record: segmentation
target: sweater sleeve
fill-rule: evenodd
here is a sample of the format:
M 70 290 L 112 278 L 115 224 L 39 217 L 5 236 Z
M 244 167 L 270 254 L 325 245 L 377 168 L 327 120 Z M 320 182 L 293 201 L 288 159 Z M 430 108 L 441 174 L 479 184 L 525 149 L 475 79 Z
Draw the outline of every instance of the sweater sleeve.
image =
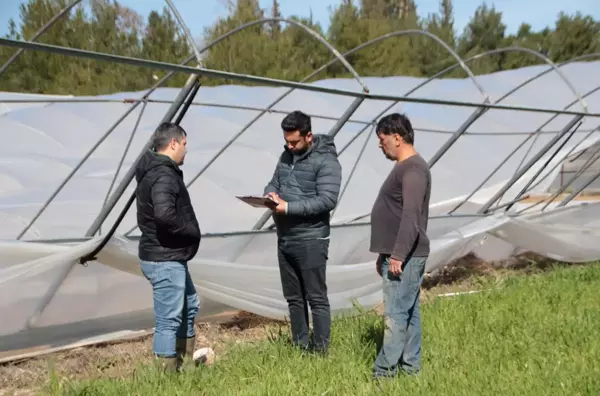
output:
M 404 262 L 411 251 L 419 235 L 419 219 L 422 212 L 427 186 L 427 179 L 421 170 L 415 167 L 406 170 L 402 176 L 402 215 L 392 255 L 393 258 Z

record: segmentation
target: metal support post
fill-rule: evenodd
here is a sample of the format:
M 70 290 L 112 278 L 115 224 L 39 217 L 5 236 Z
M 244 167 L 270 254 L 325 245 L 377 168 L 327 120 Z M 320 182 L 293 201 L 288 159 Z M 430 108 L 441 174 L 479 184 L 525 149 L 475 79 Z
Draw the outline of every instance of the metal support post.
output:
M 575 180 L 592 165 L 597 161 L 600 157 L 597 157 L 593 160 L 596 154 L 600 151 L 600 147 L 599 147 L 588 161 L 565 183 L 555 192 L 549 196 L 517 212 L 516 215 L 519 215 L 534 208 L 543 203 L 546 202 L 546 203 L 541 209 L 542 212 L 559 196 L 569 187 L 570 187 Z
M 65 7 L 44 25 L 31 37 L 30 41 L 34 41 L 38 38 L 48 29 L 57 22 L 60 18 L 66 14 L 74 7 L 83 0 L 75 0 L 69 5 Z M 24 48 L 19 48 L 0 68 L 0 76 L 4 73 L 11 64 L 18 59 L 20 55 L 24 52 Z
M 521 190 L 506 208 L 505 211 L 509 211 L 514 204 L 518 202 L 520 197 L 528 190 L 531 185 L 539 176 L 543 171 L 566 144 L 570 140 L 581 124 L 581 121 L 571 132 L 570 132 L 565 140 L 556 148 L 554 152 L 546 161 L 542 167 L 540 167 L 529 181 Z
M 600 178 L 600 171 L 599 171 L 592 177 L 580 187 L 576 190 L 574 191 L 556 206 L 558 207 L 562 207 L 566 205 L 578 195 L 586 188 L 594 182 L 599 178 Z
M 525 166 L 515 173 L 511 179 L 498 191 L 479 209 L 477 213 L 486 213 L 498 199 L 501 196 L 513 186 L 536 162 L 550 149 L 582 119 L 584 115 L 577 115 L 565 126 L 561 132 L 554 137 L 535 155 L 529 160 Z
M 107 201 L 94 221 L 87 231 L 85 236 L 93 236 L 97 231 L 116 204 L 135 175 L 135 168 L 141 158 L 151 147 L 152 143 L 152 139 L 149 139 L 140 152 L 138 156 L 129 169 L 111 196 Z M 171 121 L 187 97 L 196 85 L 198 78 L 196 75 L 191 75 L 188 79 L 184 87 L 179 93 L 177 97 L 162 119 L 161 122 Z
M 590 136 L 599 130 L 599 127 L 594 129 L 590 130 L 578 144 L 573 146 L 565 155 L 564 158 L 566 159 L 580 146 L 582 142 L 586 141 Z M 531 191 L 544 181 L 548 177 L 551 175 L 554 170 L 562 164 L 562 162 L 558 162 L 539 180 L 535 182 L 532 186 L 529 187 L 529 191 Z M 584 150 L 574 158 L 570 161 L 576 160 L 585 150 Z
M 127 118 L 140 103 L 136 103 L 127 110 L 105 133 L 88 151 L 79 162 L 72 170 L 45 202 L 42 206 L 26 226 L 22 230 L 18 235 L 16 239 L 18 240 L 22 238 L 29 229 L 64 187 L 85 162 L 113 131 L 122 123 L 125 118 Z
M 201 52 L 198 48 L 197 44 L 194 42 L 193 37 L 189 29 L 184 22 L 182 17 L 178 10 L 172 2 L 171 0 L 165 0 L 167 4 L 173 13 L 176 19 L 180 25 L 189 44 L 193 51 L 197 61 L 200 66 L 203 67 L 202 57 L 201 56 Z
M 115 55 L 66 47 L 4 38 L 0 38 L 0 45 L 18 48 L 22 48 L 84 58 L 155 69 L 201 75 L 206 77 L 231 79 L 275 86 L 300 89 L 306 91 L 333 94 L 357 98 L 366 98 L 383 101 L 393 101 L 397 100 L 409 103 L 438 104 L 442 105 L 477 108 L 484 107 L 490 109 L 507 110 L 579 116 L 600 117 L 600 113 L 587 113 L 579 111 L 560 110 L 513 105 L 498 105 L 449 100 L 407 97 L 400 97 L 396 95 L 378 94 L 372 94 L 364 91 L 360 92 L 342 89 L 338 89 L 271 78 L 246 75 L 203 68 L 197 68 L 164 62 L 145 60 L 132 57 Z
M 541 211 L 544 211 L 550 204 L 553 200 L 559 196 L 565 191 L 574 183 L 576 179 L 600 159 L 597 155 L 600 151 L 600 147 L 598 147 L 592 154 L 590 157 L 573 176 L 552 195 L 546 204 L 542 207 Z M 529 207 L 522 211 L 532 208 Z
M 153 139 L 149 139 L 146 145 L 112 196 L 110 201 L 102 208 L 101 213 L 96 219 L 88 231 L 85 236 L 90 237 L 94 235 L 102 224 L 104 220 L 116 203 L 129 183 L 135 172 L 135 167 L 140 158 L 150 147 Z M 27 322 L 27 326 L 31 327 L 35 325 L 42 313 L 48 305 L 76 263 L 68 263 L 63 267 L 55 280 L 50 286 L 42 298 L 42 299 Z M 181 91 L 176 100 L 163 117 L 163 121 L 170 121 L 187 96 L 189 102 L 193 101 L 194 95 L 187 95 L 199 84 L 197 76 L 191 75 L 185 86 Z M 135 193 L 130 196 L 125 207 L 121 212 L 117 220 L 97 248 L 79 260 L 79 264 L 84 264 L 88 261 L 95 259 L 95 255 L 103 248 L 115 231 L 127 212 L 128 209 L 135 200 Z
M 371 135 L 370 133 L 366 138 L 357 157 L 349 174 L 345 184 L 339 196 L 338 201 L 336 206 L 332 212 L 330 218 L 334 218 L 333 217 L 340 204 L 356 170 L 368 145 Z M 375 125 L 374 125 L 371 130 L 372 133 L 375 128 Z
M 447 151 L 466 131 L 471 125 L 488 110 L 482 106 L 475 111 L 469 117 L 459 128 L 444 144 L 432 157 L 428 162 L 430 169 Z M 490 103 L 487 97 L 485 103 Z
M 144 102 L 141 109 L 133 129 L 130 135 L 127 143 L 116 169 L 104 199 L 102 207 L 105 206 L 109 196 L 116 181 L 128 152 L 134 137 L 137 131 L 142 118 L 144 113 L 147 106 L 147 102 Z M 99 228 L 99 233 L 101 233 L 101 228 Z

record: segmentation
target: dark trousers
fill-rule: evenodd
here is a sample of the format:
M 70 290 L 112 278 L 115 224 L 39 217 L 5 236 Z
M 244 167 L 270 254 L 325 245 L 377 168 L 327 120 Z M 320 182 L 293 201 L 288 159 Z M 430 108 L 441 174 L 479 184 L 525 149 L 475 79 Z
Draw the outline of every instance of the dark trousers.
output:
M 329 240 L 320 239 L 296 241 L 288 241 L 280 239 L 278 243 L 278 257 L 283 294 L 288 304 L 293 344 L 305 348 L 309 348 L 309 315 L 308 306 L 311 310 L 313 322 L 313 344 L 315 349 L 325 352 L 328 347 L 330 339 L 331 316 L 326 283 L 326 263 L 328 258 Z

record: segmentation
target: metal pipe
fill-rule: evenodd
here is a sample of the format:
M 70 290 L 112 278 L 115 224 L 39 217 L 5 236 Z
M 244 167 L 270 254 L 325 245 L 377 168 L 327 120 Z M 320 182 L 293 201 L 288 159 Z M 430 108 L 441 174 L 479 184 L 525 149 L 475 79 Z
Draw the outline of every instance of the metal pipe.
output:
M 203 61 L 199 49 L 197 45 L 194 41 L 192 35 L 180 14 L 178 10 L 171 0 L 165 0 L 167 4 L 173 13 L 180 26 L 181 27 L 188 42 L 193 51 L 197 61 L 200 66 L 203 67 Z
M 341 62 L 347 70 L 349 72 L 353 75 L 354 79 L 358 82 L 361 87 L 363 92 L 368 93 L 369 89 L 355 70 L 341 53 L 317 32 L 306 25 L 293 19 L 274 17 L 276 18 L 264 18 L 246 23 L 234 29 L 210 43 L 211 46 L 224 39 L 230 36 L 253 26 L 273 22 L 281 22 L 290 24 L 300 28 L 322 44 L 335 56 L 336 60 Z
M 600 113 L 589 113 L 551 109 L 535 108 L 523 106 L 505 105 L 497 105 L 458 101 L 400 97 L 393 95 L 374 94 L 330 88 L 270 78 L 252 76 L 203 68 L 196 68 L 163 62 L 145 60 L 128 57 L 51 45 L 35 43 L 4 38 L 0 38 L 0 45 L 19 48 L 24 48 L 65 55 L 107 61 L 141 67 L 192 74 L 197 74 L 208 77 L 229 79 L 301 89 L 307 91 L 343 95 L 358 98 L 366 98 L 374 100 L 391 101 L 397 100 L 412 103 L 437 104 L 461 107 L 483 107 L 489 109 L 521 111 L 539 113 L 561 114 L 579 116 L 600 117 Z
M 263 229 L 261 230 L 253 230 L 235 231 L 211 233 L 206 233 L 202 234 L 202 239 L 221 238 L 219 239 L 238 236 L 258 235 L 269 234 L 275 233 L 271 230 Z M 88 241 L 92 239 L 92 237 L 78 237 L 74 238 L 62 238 L 32 239 L 26 240 L 23 242 L 36 243 L 49 243 L 58 244 L 79 243 Z M 476 218 L 487 217 L 487 215 L 475 214 L 456 214 L 454 215 L 437 215 L 428 217 L 430 220 L 454 218 Z M 357 222 L 355 223 L 339 223 L 331 225 L 331 229 L 334 230 L 339 228 L 360 227 L 370 227 L 370 222 Z M 127 239 L 134 241 L 138 241 L 140 236 L 133 236 Z
M 516 203 L 524 200 L 530 198 L 530 195 L 521 195 L 523 196 L 519 196 L 512 200 L 503 204 L 493 207 L 488 210 L 489 214 L 499 209 L 501 209 L 512 205 Z
M 565 154 L 564 158 L 566 159 L 586 140 L 594 133 L 600 130 L 599 128 L 595 128 L 590 131 L 579 143 L 575 145 Z M 562 165 L 562 162 L 558 162 L 539 180 L 534 183 L 528 190 L 528 191 L 532 191 L 534 189 L 540 184 L 548 177 L 552 174 L 552 173 L 558 166 Z M 581 130 L 578 131 L 581 132 Z
M 488 176 L 474 189 L 473 189 L 471 193 L 452 209 L 447 214 L 453 214 L 457 210 L 476 194 L 496 173 L 510 158 L 524 146 L 526 142 L 534 136 L 536 132 L 531 134 L 512 150 L 504 160 L 500 162 L 492 172 L 488 174 Z
M 146 108 L 148 102 L 144 102 L 141 109 L 133 129 L 129 137 L 128 141 L 121 157 L 114 175 L 112 179 L 104 199 L 102 207 L 104 207 L 113 188 L 117 178 L 130 147 L 138 128 Z
M 512 203 L 506 207 L 505 211 L 509 211 L 515 202 L 515 199 L 517 199 L 526 192 L 531 185 L 555 157 L 564 147 L 568 141 L 572 138 L 573 135 L 581 124 L 580 122 L 567 136 L 563 141 L 555 150 L 552 155 L 549 156 L 544 164 L 540 167 L 529 181 L 521 190 L 516 196 Z
M 434 155 L 429 161 L 429 166 L 432 167 L 447 151 L 466 131 L 471 125 L 487 111 L 487 109 L 479 108 L 462 124 L 456 132 Z M 504 49 L 507 51 L 516 51 L 529 53 L 540 58 L 550 65 L 560 77 L 568 86 L 577 98 L 586 113 L 588 110 L 587 105 L 577 90 L 570 81 L 548 57 L 538 52 L 527 48 L 515 47 L 511 47 Z M 494 102 L 495 105 L 515 91 L 511 91 Z M 485 102 L 489 102 L 488 97 Z
M 151 147 L 152 143 L 152 139 L 148 139 L 148 140 L 136 158 L 111 196 L 103 207 L 86 233 L 85 236 L 92 236 L 95 234 L 117 202 L 135 175 L 135 167 L 141 158 Z M 198 79 L 197 75 L 191 74 L 185 85 L 178 95 L 175 101 L 170 107 L 162 118 L 161 123 L 169 121 L 173 118 L 189 94 L 194 88 Z
M 0 103 L 94 103 L 121 103 L 125 104 L 139 102 L 143 103 L 172 104 L 173 100 L 145 99 L 140 98 L 132 99 L 122 99 L 88 98 L 80 99 L 76 98 L 70 99 L 4 99 L 0 98 Z M 190 106 L 196 106 L 222 108 L 237 110 L 260 111 L 265 111 L 265 113 L 284 114 L 289 114 L 290 110 L 285 110 L 269 109 L 265 107 L 258 107 L 205 102 L 192 102 Z M 535 131 L 497 131 L 493 132 L 487 131 L 468 131 L 463 134 L 465 136 L 510 136 L 531 135 Z M 416 126 L 412 126 L 415 131 L 427 133 L 446 134 L 454 134 L 455 130 L 447 130 L 431 128 L 423 128 Z M 305 113 L 312 118 L 319 119 L 337 121 L 340 117 L 329 116 L 312 113 Z M 373 120 L 369 121 L 365 120 L 349 119 L 347 123 L 351 123 L 369 126 L 373 124 Z M 540 134 L 554 134 L 560 132 L 559 130 L 546 130 L 537 132 Z M 577 133 L 593 132 L 593 130 L 580 128 Z M 599 86 L 596 90 L 600 90 Z
M 196 96 L 201 85 L 199 80 L 197 78 L 192 89 L 190 93 L 187 98 L 188 100 L 185 101 L 183 105 L 179 110 L 179 112 L 176 117 L 175 122 L 178 126 L 181 123 L 191 104 L 191 100 Z
M 546 203 L 540 210 L 540 212 L 543 212 L 547 206 L 548 206 L 571 185 L 575 178 L 579 177 L 579 175 L 585 171 L 588 167 L 592 165 L 591 163 L 586 167 L 582 167 L 566 184 L 561 186 L 557 191 L 546 197 L 516 212 L 515 215 L 520 215 L 525 212 L 530 210 L 542 204 L 542 203 Z
M 332 212 L 330 218 L 334 218 L 333 217 L 341 202 L 350 183 L 360 161 L 364 153 L 369 142 L 370 134 L 368 134 L 355 161 L 344 186 L 339 196 L 338 201 L 336 206 Z M 372 132 L 375 128 L 375 124 L 371 131 Z
M 242 30 L 254 24 L 263 23 L 273 20 L 277 20 L 289 23 L 297 26 L 303 29 L 322 43 L 345 65 L 348 70 L 354 74 L 356 79 L 363 88 L 363 92 L 368 92 L 368 89 L 351 65 L 341 55 L 341 54 L 316 32 L 301 23 L 295 21 L 282 18 L 268 18 L 263 20 L 255 21 L 245 25 L 234 31 L 215 40 L 202 50 L 198 49 L 181 16 L 174 5 L 168 0 L 166 0 L 174 13 L 194 51 L 200 65 L 202 65 L 200 53 L 205 51 L 208 48 L 214 45 L 219 41 L 238 31 Z M 103 213 L 105 206 L 90 229 L 97 229 L 101 226 L 96 224 L 98 220 L 102 222 L 109 213 Z M 125 176 L 123 182 L 127 179 L 128 184 L 133 177 L 132 170 L 142 154 L 141 154 L 132 166 L 129 171 Z M 116 199 L 113 194 L 113 199 L 107 203 L 110 211 L 122 193 L 121 191 Z M 122 182 L 116 190 L 124 190 Z M 362 102 L 365 98 L 360 98 Z M 127 233 L 130 233 L 134 228 Z
M 174 72 L 172 70 L 160 79 L 143 95 L 141 99 L 133 104 L 107 132 L 107 133 L 100 138 L 100 141 L 95 144 L 91 151 L 87 153 L 77 166 L 53 193 L 50 197 L 36 214 L 32 220 L 17 237 L 17 240 L 21 238 L 28 229 L 32 226 L 35 221 L 44 211 L 49 204 L 58 194 L 75 173 L 76 171 L 85 161 L 108 135 L 134 110 L 139 106 L 139 104 L 149 97 L 158 87 L 173 76 Z M 191 59 L 189 59 L 183 63 L 188 63 Z M 204 50 L 210 48 L 209 44 Z
M 416 34 L 423 34 L 432 38 L 437 41 L 449 51 L 458 61 L 460 66 L 471 76 L 472 80 L 486 100 L 488 97 L 478 83 L 470 70 L 458 55 L 442 41 L 429 33 L 420 31 L 409 30 L 407 31 L 394 32 L 393 35 Z M 292 92 L 295 88 L 291 88 L 276 100 L 265 110 L 251 121 L 235 136 L 233 140 L 237 139 L 244 132 L 267 111 Z M 337 57 L 312 73 L 303 80 L 301 81 L 306 81 L 333 63 L 341 59 Z M 353 52 L 379 41 L 392 36 L 390 35 L 384 35 L 377 39 L 351 50 L 347 54 Z M 260 23 L 268 22 L 268 18 L 264 20 L 256 21 L 244 25 L 233 31 L 227 34 L 232 34 L 245 28 Z M 221 151 L 196 175 L 188 185 L 188 186 L 196 180 L 221 153 Z M 262 215 L 257 224 L 265 224 L 271 214 L 269 210 Z M 424 85 L 425 85 L 436 77 L 434 76 L 411 90 L 407 95 Z M 127 231 L 124 236 L 127 236 L 137 228 L 137 225 Z M 225 35 L 212 42 L 209 46 L 213 45 L 227 36 Z M 351 144 L 353 140 L 351 140 L 342 150 L 340 153 Z M 277 18 L 271 19 L 275 21 L 280 20 Z M 228 143 L 225 148 L 232 143 Z M 342 63 L 345 58 L 342 57 Z M 350 68 L 349 70 L 354 70 Z
M 428 162 L 430 168 L 434 166 L 437 162 L 453 145 L 466 131 L 469 127 L 488 110 L 484 108 L 479 108 L 469 116 L 469 117 L 459 128 L 434 154 Z
M 558 114 L 551 117 L 537 128 L 536 130 L 525 139 L 501 162 L 498 165 L 470 194 L 449 212 L 450 213 L 454 212 L 463 205 L 483 187 L 502 167 L 502 166 L 532 138 L 538 134 L 545 133 L 541 130 L 551 122 L 558 117 Z M 594 89 L 589 91 L 583 95 L 583 98 L 587 97 L 600 90 L 600 86 Z M 579 101 L 575 100 L 566 105 L 563 109 L 567 109 Z M 512 90 L 512 91 L 504 95 L 500 100 L 505 98 L 516 90 Z M 522 162 L 521 162 L 516 171 L 520 169 Z M 594 132 L 597 129 L 592 129 L 590 134 Z M 560 130 L 555 132 L 560 133 Z M 529 82 L 532 82 L 530 78 Z M 589 136 L 586 136 L 585 140 Z M 558 66 L 565 65 L 562 64 Z M 502 194 L 500 198 L 501 200 Z
M 75 0 L 69 5 L 65 7 L 60 11 L 51 19 L 38 30 L 32 37 L 29 41 L 34 41 L 38 38 L 47 30 L 52 26 L 62 17 L 66 14 L 75 6 L 81 2 L 81 0 Z M 4 73 L 13 62 L 17 60 L 24 51 L 24 48 L 19 48 L 0 68 L 0 76 Z
M 575 180 L 595 163 L 600 159 L 597 155 L 600 151 L 600 145 L 593 153 L 590 157 L 578 171 L 564 184 L 548 199 L 546 204 L 542 207 L 541 211 L 543 211 L 548 207 L 551 202 L 569 188 L 575 181 Z M 531 207 L 524 209 L 523 211 L 530 209 Z
M 85 162 L 101 144 L 121 123 L 137 106 L 137 104 L 135 104 L 118 119 L 101 137 L 88 151 L 74 168 L 69 173 L 67 176 L 53 192 L 29 222 L 20 232 L 16 238 L 18 241 L 24 235 L 54 199 Z
M 567 197 L 556 206 L 558 207 L 563 207 L 566 205 L 578 195 L 586 188 L 600 177 L 600 171 L 597 172 L 597 173 L 581 186 L 581 187 L 574 191 Z
M 576 60 L 600 56 L 600 53 L 590 54 L 579 57 L 563 63 L 557 66 L 541 53 L 531 52 L 527 49 L 522 49 L 518 47 L 511 47 L 492 50 L 475 56 L 464 61 L 469 62 L 480 58 L 498 53 L 516 51 L 520 51 L 532 53 L 550 64 L 551 68 L 523 82 L 506 93 L 494 103 L 498 103 L 522 88 L 531 82 L 541 77 L 551 71 L 563 66 Z M 478 191 L 481 186 L 487 182 L 516 151 L 530 139 L 534 135 L 530 135 L 526 140 L 505 159 L 486 179 L 465 200 L 454 208 L 450 213 L 456 210 L 466 202 L 473 195 Z M 458 63 L 445 69 L 434 75 L 411 90 L 405 96 L 409 95 L 436 78 L 445 74 L 455 69 L 459 66 L 467 67 L 465 64 Z M 400 35 L 404 32 L 394 32 L 379 37 L 361 45 L 345 53 L 344 56 L 346 56 L 368 46 L 396 35 Z M 363 132 L 366 130 L 366 126 L 354 136 L 340 152 L 340 154 Z M 382 115 L 398 103 L 396 100 L 393 104 L 387 107 L 375 117 L 372 121 L 373 122 Z M 540 130 L 551 121 L 559 115 L 557 114 L 541 126 L 535 133 L 545 133 Z M 573 91 L 578 98 L 574 103 L 579 100 L 585 108 L 585 102 L 582 101 L 576 90 Z M 573 89 L 570 83 L 562 73 L 558 73 L 569 86 Z M 469 126 L 468 122 L 475 115 L 472 115 L 461 127 L 465 125 Z M 465 127 L 465 131 L 461 134 L 467 134 Z M 323 68 L 327 67 L 330 64 L 326 64 Z M 593 91 L 585 95 L 586 96 L 592 93 Z M 434 155 L 435 162 L 438 162 Z M 454 143 L 449 141 L 450 145 Z M 456 139 L 461 136 L 459 134 Z M 476 117 L 471 123 L 475 121 Z M 571 106 L 569 105 L 565 109 Z
M 52 300 L 58 289 L 64 282 L 76 264 L 76 261 L 65 265 L 61 270 L 58 276 L 50 286 L 36 307 L 33 314 L 27 321 L 27 326 L 32 328 L 37 322 L 41 314 Z M 114 222 L 110 230 L 97 247 L 90 253 L 80 258 L 79 263 L 85 265 L 87 261 L 96 259 L 95 255 L 104 247 L 126 214 L 128 209 L 135 199 L 135 193 L 133 193 L 128 200 L 124 208 L 119 215 L 118 219 Z M 107 205 L 103 206 L 101 212 L 85 235 L 87 237 L 91 237 L 95 234 L 110 211 L 116 202 L 115 200 L 107 211 L 107 207 L 112 203 L 108 201 Z M 198 77 L 192 74 L 178 96 L 184 99 L 188 96 L 181 93 L 189 93 L 197 82 Z M 164 116 L 162 121 L 167 121 L 171 119 L 181 105 L 181 102 L 177 101 Z M 148 148 L 152 143 L 152 139 L 149 139 L 147 145 L 148 147 L 142 151 L 130 169 L 135 170 L 135 164 Z M 118 188 L 123 187 L 123 180 Z M 119 197 L 123 194 L 120 191 Z M 189 101 L 193 100 L 192 96 Z M 178 102 L 179 106 L 175 106 Z
M 583 115 L 578 115 L 571 120 L 563 129 L 563 130 L 548 142 L 533 158 L 529 160 L 526 166 L 515 173 L 511 179 L 498 191 L 479 209 L 477 213 L 486 213 L 491 206 L 495 203 L 497 199 L 512 187 L 514 183 L 518 181 L 547 151 L 553 147 L 555 143 L 563 137 L 576 124 L 583 118 Z

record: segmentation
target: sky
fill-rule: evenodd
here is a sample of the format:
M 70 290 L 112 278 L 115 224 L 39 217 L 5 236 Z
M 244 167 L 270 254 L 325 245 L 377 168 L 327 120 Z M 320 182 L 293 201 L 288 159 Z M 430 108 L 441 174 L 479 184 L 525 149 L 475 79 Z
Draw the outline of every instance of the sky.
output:
M 570 15 L 578 11 L 593 16 L 596 20 L 600 20 L 600 0 L 497 0 L 493 1 L 487 0 L 487 5 L 492 5 L 503 14 L 503 21 L 507 26 L 507 34 L 515 33 L 522 22 L 530 23 L 535 31 L 548 26 L 553 26 L 559 12 L 563 11 Z M 204 28 L 211 25 L 218 17 L 227 15 L 226 0 L 173 0 L 195 38 L 203 37 Z M 279 0 L 282 13 L 284 17 L 292 15 L 309 16 L 312 10 L 313 19 L 321 23 L 322 28 L 327 29 L 329 22 L 330 9 L 340 3 L 340 0 Z M 455 28 L 459 35 L 477 8 L 484 0 L 454 0 Z M 6 35 L 8 28 L 8 22 L 11 17 L 18 21 L 20 0 L 0 0 L 0 36 Z M 133 9 L 145 17 L 152 10 L 162 9 L 167 3 L 163 0 L 118 0 L 121 4 Z M 422 16 L 439 11 L 439 0 L 416 0 L 417 12 Z M 272 4 L 272 0 L 260 0 L 261 7 L 269 11 Z

